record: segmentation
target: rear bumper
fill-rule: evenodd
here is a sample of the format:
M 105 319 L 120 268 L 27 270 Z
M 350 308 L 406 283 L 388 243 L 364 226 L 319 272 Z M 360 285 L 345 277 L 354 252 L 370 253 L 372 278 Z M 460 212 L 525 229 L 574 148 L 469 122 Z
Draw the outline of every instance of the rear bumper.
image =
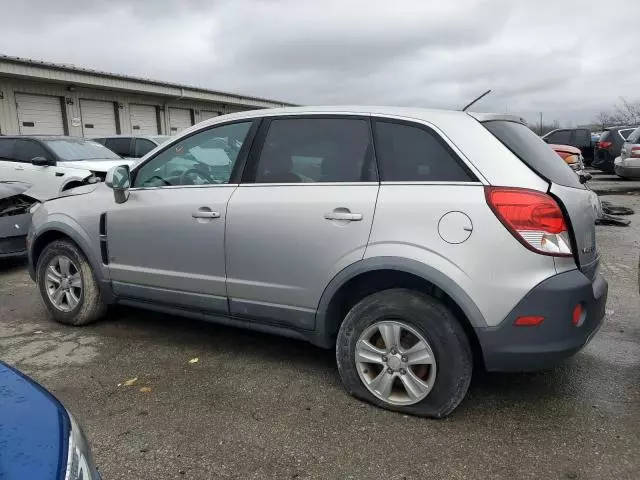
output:
M 627 166 L 620 164 L 614 164 L 614 170 L 615 174 L 621 177 L 628 178 L 640 178 L 640 166 Z
M 498 327 L 477 328 L 476 333 L 481 346 L 486 368 L 490 371 L 533 371 L 552 367 L 581 350 L 590 340 L 599 328 L 604 317 L 609 284 L 597 273 L 592 283 L 580 270 L 573 270 L 552 277 L 539 284 L 514 308 L 503 322 Z M 522 316 L 544 316 L 542 325 L 529 327 L 519 327 L 514 325 L 515 320 Z M 586 315 L 578 326 L 573 325 L 572 320 L 574 307 L 581 302 Z

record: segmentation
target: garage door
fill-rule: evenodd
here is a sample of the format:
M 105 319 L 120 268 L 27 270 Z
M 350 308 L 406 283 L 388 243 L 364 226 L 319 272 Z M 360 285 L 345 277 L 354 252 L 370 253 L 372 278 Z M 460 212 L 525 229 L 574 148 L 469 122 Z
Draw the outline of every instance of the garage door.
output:
M 169 134 L 174 135 L 191 126 L 192 124 L 191 114 L 191 110 L 187 109 L 175 108 L 169 108 L 170 130 Z
M 157 135 L 161 132 L 158 131 L 157 111 L 155 106 L 132 104 L 129 107 L 132 132 L 135 135 Z
M 20 134 L 36 135 L 65 135 L 61 98 L 53 96 L 36 95 L 16 93 L 15 97 L 19 124 L 19 130 Z
M 215 111 L 208 111 L 202 110 L 201 112 L 200 110 L 200 115 L 201 121 L 207 120 L 211 118 L 213 118 L 220 115 L 220 113 Z
M 112 102 L 81 99 L 80 102 L 83 135 L 86 137 L 95 137 L 113 135 L 117 134 L 115 110 L 114 103 Z

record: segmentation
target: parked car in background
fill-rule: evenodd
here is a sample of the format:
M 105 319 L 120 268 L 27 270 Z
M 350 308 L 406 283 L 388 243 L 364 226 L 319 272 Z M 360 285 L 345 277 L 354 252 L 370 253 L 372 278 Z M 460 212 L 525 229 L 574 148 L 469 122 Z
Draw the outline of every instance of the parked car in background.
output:
M 116 136 L 94 138 L 93 140 L 105 146 L 122 157 L 127 158 L 138 158 L 142 157 L 155 148 L 170 139 L 170 136 L 157 135 L 153 136 L 131 136 L 120 135 Z
M 451 413 L 466 395 L 475 362 L 495 371 L 525 371 L 546 368 L 579 351 L 594 335 L 603 318 L 608 286 L 598 272 L 599 255 L 595 241 L 595 195 L 519 117 L 403 108 L 312 107 L 241 112 L 198 123 L 148 155 L 133 167 L 114 167 L 104 182 L 87 187 L 87 193 L 48 201 L 35 209 L 29 237 L 29 271 L 52 318 L 65 324 L 82 325 L 102 318 L 109 303 L 120 303 L 291 336 L 336 350 L 338 369 L 348 392 L 381 407 L 417 415 L 443 417 Z
M 126 164 L 132 165 L 133 161 L 124 159 L 99 143 L 82 138 L 59 136 L 2 136 L 0 140 L 0 180 L 20 181 L 31 185 L 31 192 L 41 199 L 55 198 L 63 191 L 95 181 L 104 179 L 107 171 L 113 166 Z
M 55 397 L 39 384 L 17 370 L 0 361 L 0 479 L 76 480 L 99 480 L 100 476 L 96 468 L 88 442 L 80 427 L 73 417 Z
M 638 127 L 628 136 L 621 150 L 620 156 L 614 160 L 614 172 L 619 176 L 625 178 L 640 178 L 640 127 Z
M 608 173 L 614 173 L 614 161 L 620 154 L 623 145 L 627 138 L 635 129 L 635 127 L 630 127 L 612 127 L 605 130 L 596 145 L 594 161 L 591 166 Z
M 584 170 L 584 161 L 583 156 L 580 149 L 567 145 L 563 145 L 552 144 L 548 145 L 571 167 L 571 169 L 577 172 Z
M 20 182 L 8 181 L 0 181 L 0 260 L 13 257 L 25 256 L 27 252 L 26 245 L 26 238 L 31 219 L 30 209 L 39 201 L 27 194 L 31 185 Z
M 593 144 L 590 130 L 585 128 L 568 128 L 564 129 L 555 129 L 541 137 L 544 141 L 550 144 L 567 145 L 579 148 L 583 156 L 585 164 L 589 165 L 592 161 L 594 156 L 594 144 Z

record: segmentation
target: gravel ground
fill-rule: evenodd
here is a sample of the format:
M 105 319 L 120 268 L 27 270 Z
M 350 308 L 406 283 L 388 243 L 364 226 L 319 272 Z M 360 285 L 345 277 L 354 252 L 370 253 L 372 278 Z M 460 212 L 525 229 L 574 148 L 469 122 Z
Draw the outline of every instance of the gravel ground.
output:
M 630 228 L 598 227 L 598 243 L 603 257 L 602 270 L 611 285 L 605 325 L 583 351 L 553 371 L 530 374 L 475 374 L 468 397 L 451 417 L 439 421 L 408 417 L 374 408 L 344 394 L 332 354 L 302 342 L 130 309 L 116 309 L 101 323 L 82 328 L 69 328 L 49 321 L 23 264 L 0 264 L 0 357 L 34 377 L 57 396 L 84 425 L 104 479 L 224 478 L 275 479 L 335 478 L 410 479 L 438 478 L 467 479 L 507 478 L 558 479 L 640 479 L 640 330 L 638 269 L 640 245 L 640 195 L 609 195 L 606 199 L 636 209 Z M 118 385 L 137 377 L 133 386 Z

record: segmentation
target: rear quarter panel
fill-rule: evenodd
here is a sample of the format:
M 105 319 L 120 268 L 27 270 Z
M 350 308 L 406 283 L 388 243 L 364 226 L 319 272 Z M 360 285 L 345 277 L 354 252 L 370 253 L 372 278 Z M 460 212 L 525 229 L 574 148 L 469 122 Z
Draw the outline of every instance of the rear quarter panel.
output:
M 519 301 L 536 285 L 556 273 L 553 258 L 531 252 L 518 242 L 497 219 L 486 203 L 483 185 L 419 184 L 383 184 L 380 189 L 370 240 L 365 255 L 365 259 L 380 257 L 405 257 L 429 266 L 439 271 L 465 291 L 481 312 L 488 326 L 498 325 Z M 453 211 L 465 212 L 473 224 L 472 234 L 462 243 L 455 244 L 444 242 L 439 233 L 439 223 L 444 214 Z

